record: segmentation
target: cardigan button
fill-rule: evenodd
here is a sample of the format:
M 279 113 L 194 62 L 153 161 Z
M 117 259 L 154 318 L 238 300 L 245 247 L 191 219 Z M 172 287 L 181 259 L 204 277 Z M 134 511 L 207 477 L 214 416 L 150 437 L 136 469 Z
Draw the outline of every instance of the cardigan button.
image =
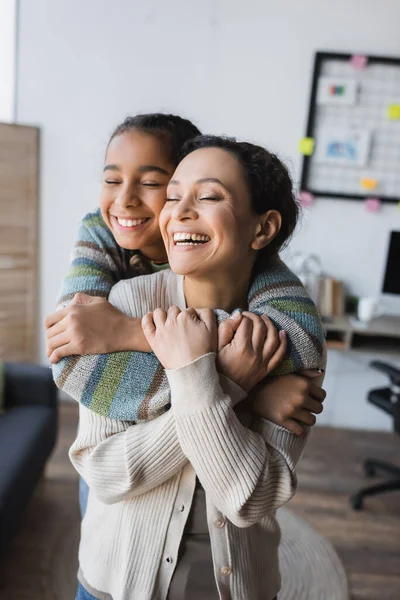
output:
M 227 566 L 225 566 L 221 568 L 221 574 L 224 576 L 229 576 L 232 572 L 232 571 L 231 567 Z
M 225 519 L 220 517 L 221 518 L 217 518 L 214 522 L 214 526 L 218 528 L 223 528 L 225 526 L 226 522 L 226 520 Z
M 166 559 L 165 559 L 167 563 L 172 564 L 173 560 L 172 557 L 168 557 L 170 556 L 166 557 Z

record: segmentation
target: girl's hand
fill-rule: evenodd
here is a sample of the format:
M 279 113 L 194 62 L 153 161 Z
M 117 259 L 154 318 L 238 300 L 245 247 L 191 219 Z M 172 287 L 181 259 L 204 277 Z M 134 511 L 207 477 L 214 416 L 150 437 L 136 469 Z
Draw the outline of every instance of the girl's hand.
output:
M 264 316 L 259 316 L 249 312 L 243 312 L 242 314 L 228 319 L 222 322 L 218 329 L 218 370 L 246 391 L 250 391 L 269 374 L 275 369 L 286 353 L 287 343 L 286 333 L 284 331 L 278 332 L 271 320 Z
M 113 307 L 105 298 L 93 297 L 83 294 L 76 294 L 72 302 L 66 307 L 57 311 L 45 319 L 46 335 L 47 340 L 46 351 L 51 363 L 55 363 L 67 356 L 89 354 L 100 354 L 128 350 L 150 351 L 144 338 L 139 319 L 130 318 Z
M 284 427 L 299 436 L 304 433 L 305 425 L 312 426 L 317 422 L 315 415 L 321 413 L 323 409 L 322 403 L 326 397 L 326 393 L 315 380 L 321 377 L 321 373 L 317 370 L 302 372 L 308 375 L 292 374 L 269 378 L 256 389 L 254 394 L 253 411 L 262 417 Z
M 151 348 L 164 368 L 171 370 L 178 369 L 192 362 L 203 355 L 217 350 L 217 327 L 215 313 L 210 309 L 199 309 L 189 308 L 182 312 L 177 306 L 172 306 L 166 311 L 158 309 L 145 315 L 142 320 L 142 326 L 144 334 Z

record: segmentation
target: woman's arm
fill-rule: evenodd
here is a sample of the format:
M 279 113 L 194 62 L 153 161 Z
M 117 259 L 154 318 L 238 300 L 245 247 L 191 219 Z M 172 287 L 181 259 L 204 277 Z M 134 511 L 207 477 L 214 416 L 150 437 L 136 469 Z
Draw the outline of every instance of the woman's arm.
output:
M 251 429 L 243 425 L 233 409 L 234 402 L 220 387 L 215 363 L 216 355 L 211 353 L 176 371 L 168 371 L 167 375 L 171 388 L 172 408 L 175 418 L 178 436 L 183 451 L 193 466 L 204 488 L 216 506 L 231 522 L 240 527 L 251 526 L 272 511 L 283 505 L 293 496 L 297 484 L 295 466 L 305 446 L 307 435 L 297 436 L 285 429 L 263 419 L 255 419 Z
M 167 481 L 181 470 L 188 461 L 183 453 L 178 440 L 174 418 L 171 410 L 151 421 L 131 425 L 126 422 L 102 417 L 81 405 L 79 429 L 78 435 L 70 450 L 69 455 L 72 463 L 88 484 L 91 491 L 103 503 L 110 504 L 143 494 Z
M 166 369 L 171 391 L 171 404 L 175 417 L 178 437 L 183 451 L 193 466 L 206 491 L 216 506 L 236 525 L 242 527 L 250 526 L 289 500 L 296 489 L 295 466 L 304 447 L 307 435 L 296 436 L 285 429 L 262 419 L 254 419 L 253 430 L 243 425 L 233 409 L 239 400 L 221 389 L 216 366 L 217 335 L 214 315 L 208 310 L 196 311 L 189 309 L 182 313 L 175 306 L 166 312 L 156 311 L 145 316 L 142 323 L 145 334 L 153 350 Z M 252 347 L 257 338 L 264 345 L 261 321 L 253 330 Z M 248 320 L 245 316 L 234 337 L 241 338 L 240 329 L 249 325 Z M 252 368 L 259 372 L 256 361 Z

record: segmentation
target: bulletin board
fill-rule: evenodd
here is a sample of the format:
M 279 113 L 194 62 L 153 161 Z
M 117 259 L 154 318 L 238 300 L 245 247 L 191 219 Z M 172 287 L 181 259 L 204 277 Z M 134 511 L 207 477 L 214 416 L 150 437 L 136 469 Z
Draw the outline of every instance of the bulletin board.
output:
M 301 191 L 306 194 L 334 198 L 385 201 L 399 203 L 400 199 L 400 58 L 317 52 L 315 59 L 306 137 L 300 141 L 299 148 L 304 157 L 301 180 Z

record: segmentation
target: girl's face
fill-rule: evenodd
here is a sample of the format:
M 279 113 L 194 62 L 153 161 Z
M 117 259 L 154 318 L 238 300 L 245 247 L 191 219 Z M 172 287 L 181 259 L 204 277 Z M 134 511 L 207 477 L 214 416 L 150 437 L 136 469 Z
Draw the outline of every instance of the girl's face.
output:
M 255 258 L 257 245 L 256 240 L 261 217 L 253 212 L 248 188 L 242 166 L 232 154 L 220 148 L 203 148 L 190 153 L 178 166 L 168 185 L 166 204 L 160 216 L 160 226 L 172 271 L 181 274 L 211 277 L 214 279 L 219 274 L 227 273 L 234 274 L 236 269 L 246 269 L 250 275 Z
M 102 217 L 113 233 L 118 244 L 125 249 L 135 250 L 140 249 L 147 258 L 156 261 L 165 260 L 166 254 L 159 227 L 159 215 L 165 203 L 167 185 L 175 168 L 169 156 L 168 144 L 157 136 L 133 129 L 114 137 L 108 146 L 103 174 L 103 181 L 100 199 Z

